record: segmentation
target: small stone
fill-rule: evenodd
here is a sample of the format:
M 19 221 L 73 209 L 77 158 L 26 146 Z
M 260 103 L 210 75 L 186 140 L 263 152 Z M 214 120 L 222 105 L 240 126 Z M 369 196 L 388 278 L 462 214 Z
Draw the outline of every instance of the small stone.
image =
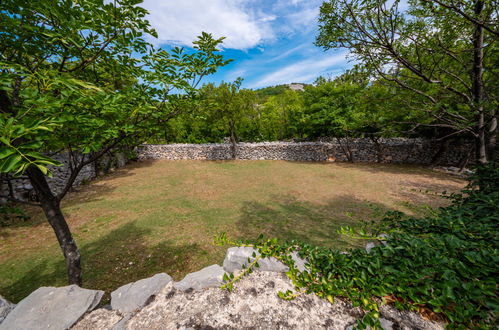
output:
M 367 243 L 365 247 L 365 250 L 368 252 L 366 253 L 371 253 L 371 251 L 376 245 L 374 243 L 370 242 L 371 243 Z
M 306 264 L 307 264 L 306 260 L 301 258 L 298 254 L 299 253 L 295 251 L 291 253 L 291 256 L 294 261 L 295 265 L 299 272 L 302 272 L 306 270 Z
M 68 329 L 84 315 L 95 308 L 103 296 L 104 292 L 99 290 L 90 290 L 81 288 L 75 285 L 57 288 L 51 287 L 42 287 L 36 290 L 23 300 L 11 311 L 0 325 L 0 329 L 4 330 L 29 329 Z
M 381 324 L 381 328 L 384 330 L 393 330 L 393 322 L 390 321 L 384 318 L 380 318 L 379 320 Z M 345 330 L 353 330 L 354 328 L 354 324 L 352 324 L 345 327 Z M 370 330 L 372 329 L 369 325 L 368 327 L 367 325 L 366 330 Z
M 226 256 L 224 260 L 223 265 L 225 271 L 231 273 L 238 270 L 242 269 L 242 266 L 249 266 L 247 265 L 256 259 L 252 256 L 254 252 L 257 257 L 259 255 L 258 251 L 257 251 L 251 247 L 233 247 L 228 249 Z M 259 267 L 254 269 L 261 271 L 286 272 L 290 269 L 288 267 L 276 259 L 272 257 L 273 258 L 263 258 L 258 260 Z
M 117 310 L 123 313 L 130 313 L 145 306 L 150 299 L 152 297 L 158 294 L 168 283 L 172 281 L 171 277 L 165 273 L 160 273 L 148 278 L 124 285 L 111 293 L 111 306 L 113 310 Z
M 0 297 L 0 324 L 4 320 L 9 312 L 14 309 L 15 305 L 16 304 L 13 304 L 8 301 L 1 296 Z
M 190 289 L 199 290 L 207 288 L 216 287 L 222 285 L 223 281 L 223 277 L 225 273 L 224 269 L 218 265 L 211 265 L 197 272 L 191 273 L 187 275 L 179 282 L 175 282 L 173 286 L 176 290 L 186 291 Z
M 382 329 L 387 330 L 393 330 L 393 322 L 384 318 L 381 318 L 379 319 L 381 324 Z

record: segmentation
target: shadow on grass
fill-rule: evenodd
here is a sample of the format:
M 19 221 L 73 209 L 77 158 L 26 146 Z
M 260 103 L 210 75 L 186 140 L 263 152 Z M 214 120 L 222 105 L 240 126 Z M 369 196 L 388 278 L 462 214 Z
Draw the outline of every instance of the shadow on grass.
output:
M 94 184 L 100 181 L 117 178 L 136 175 L 135 173 L 131 173 L 134 169 L 153 166 L 155 161 L 132 161 L 132 162 L 112 172 L 95 178 L 87 182 L 75 187 L 73 187 L 63 200 L 62 205 L 64 207 L 75 205 L 79 205 L 90 202 L 102 200 L 108 195 L 112 193 L 116 188 L 106 184 Z M 30 206 L 23 204 L 18 204 L 14 203 L 13 205 L 20 208 L 26 212 L 31 217 L 28 219 L 18 219 L 4 226 L 0 226 L 0 237 L 6 238 L 10 236 L 4 228 L 15 228 L 36 226 L 47 221 L 40 206 Z
M 91 289 L 98 289 L 106 292 L 102 302 L 108 302 L 110 292 L 123 285 L 161 272 L 165 272 L 178 279 L 183 273 L 192 258 L 199 254 L 206 253 L 196 244 L 174 245 L 167 241 L 154 245 L 148 245 L 144 238 L 149 234 L 151 230 L 140 228 L 134 223 L 128 223 L 105 235 L 80 247 L 82 262 L 84 287 Z M 19 301 L 41 286 L 66 286 L 66 267 L 61 254 L 52 257 L 55 261 L 48 257 L 31 265 L 29 271 L 26 272 L 13 283 L 5 287 L 0 287 L 0 292 L 9 300 L 15 302 Z
M 362 221 L 377 220 L 390 209 L 381 204 L 362 200 L 350 195 L 345 195 L 335 198 L 324 204 L 317 204 L 305 201 L 300 201 L 290 195 L 285 196 L 274 196 L 272 204 L 265 204 L 253 201 L 247 203 L 242 207 L 241 216 L 237 223 L 241 239 L 254 239 L 261 234 L 269 238 L 274 237 L 283 241 L 288 240 L 297 240 L 314 245 L 341 249 L 362 246 L 365 242 L 349 238 L 336 232 L 343 226 L 349 226 L 360 225 Z
M 389 163 L 364 163 L 356 162 L 354 163 L 333 163 L 344 168 L 351 168 L 375 174 L 379 173 L 382 174 L 402 174 L 414 176 L 414 179 L 421 177 L 432 179 L 438 178 L 439 179 L 443 179 L 457 183 L 462 183 L 466 180 L 452 175 L 432 170 L 428 167 L 424 165 L 411 164 Z
M 378 163 L 356 162 L 351 163 L 349 162 L 327 162 L 285 161 L 292 163 L 316 166 L 334 166 L 345 169 L 351 169 L 358 170 L 374 174 L 393 174 L 400 175 L 398 174 L 412 175 L 416 180 L 418 177 L 423 178 L 436 179 L 434 178 L 442 179 L 458 183 L 462 183 L 466 180 L 449 174 L 433 170 L 431 170 L 427 165 L 395 163 Z

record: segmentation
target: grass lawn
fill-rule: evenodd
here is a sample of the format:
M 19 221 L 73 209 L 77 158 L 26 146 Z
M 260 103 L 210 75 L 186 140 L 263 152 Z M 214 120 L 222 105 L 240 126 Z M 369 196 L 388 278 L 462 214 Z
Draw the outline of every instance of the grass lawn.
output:
M 386 210 L 395 209 L 418 215 L 424 214 L 429 209 L 444 205 L 446 201 L 423 192 L 457 191 L 466 184 L 463 180 L 415 166 L 333 163 L 308 163 L 277 161 L 146 161 L 132 164 L 80 188 L 68 195 L 61 205 L 81 251 L 84 275 L 84 287 L 105 290 L 107 294 L 121 285 L 165 271 L 177 281 L 188 273 L 209 265 L 222 262 L 226 248 L 212 245 L 214 235 L 224 231 L 232 238 L 255 239 L 260 233 L 282 239 L 298 239 L 314 244 L 344 249 L 362 244 L 340 236 L 336 232 L 339 226 L 377 218 Z M 66 286 L 65 264 L 54 234 L 38 208 L 26 210 L 33 218 L 16 226 L 0 227 L 0 294 L 12 301 L 17 302 L 40 286 Z

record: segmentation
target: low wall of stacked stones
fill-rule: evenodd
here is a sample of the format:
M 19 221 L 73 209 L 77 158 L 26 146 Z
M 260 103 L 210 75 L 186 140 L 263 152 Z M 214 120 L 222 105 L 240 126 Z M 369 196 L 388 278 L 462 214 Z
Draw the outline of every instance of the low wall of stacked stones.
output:
M 236 159 L 247 160 L 277 160 L 300 161 L 335 161 L 344 162 L 348 161 L 361 162 L 403 163 L 408 164 L 430 164 L 446 166 L 458 166 L 470 153 L 472 147 L 471 143 L 462 143 L 448 146 L 443 151 L 441 143 L 429 140 L 415 139 L 393 138 L 389 139 L 380 139 L 376 144 L 370 139 L 342 139 L 331 142 L 274 142 L 252 143 L 238 143 L 236 149 Z M 230 143 L 217 144 L 148 144 L 137 146 L 138 159 L 160 159 L 179 160 L 183 159 L 198 160 L 227 160 L 233 158 L 232 147 Z
M 376 144 L 370 139 L 337 139 L 327 142 L 273 142 L 251 143 L 238 143 L 236 150 L 236 159 L 247 160 L 268 160 L 348 162 L 349 158 L 354 162 L 369 162 L 396 163 L 450 166 L 459 166 L 470 153 L 472 147 L 471 143 L 449 144 L 443 151 L 441 144 L 435 141 L 420 139 L 391 138 L 378 140 Z M 228 160 L 233 158 L 232 145 L 228 143 L 220 144 L 165 144 L 157 145 L 149 144 L 141 145 L 136 148 L 138 159 L 199 160 Z M 75 186 L 83 183 L 109 171 L 109 169 L 122 167 L 130 161 L 123 152 L 116 152 L 100 158 L 98 162 L 84 167 L 75 181 Z M 69 158 L 67 154 L 62 153 L 51 157 L 60 161 L 63 165 L 59 167 L 52 167 L 53 177 L 47 179 L 50 186 L 54 193 L 59 193 L 64 187 L 70 175 Z M 27 178 L 11 180 L 13 194 L 16 199 L 29 200 L 33 189 Z M 9 186 L 2 180 L 0 195 L 4 196 L 9 195 Z M 468 164 L 473 163 L 472 158 Z

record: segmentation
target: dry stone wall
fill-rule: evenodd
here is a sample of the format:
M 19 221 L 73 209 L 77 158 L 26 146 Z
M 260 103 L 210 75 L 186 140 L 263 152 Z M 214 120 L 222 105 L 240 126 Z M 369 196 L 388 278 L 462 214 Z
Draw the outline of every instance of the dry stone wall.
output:
M 337 139 L 332 142 L 274 142 L 252 143 L 237 143 L 236 158 L 243 160 L 278 160 L 301 161 L 349 161 L 349 155 L 353 162 L 373 162 L 419 164 L 430 164 L 436 155 L 441 149 L 441 144 L 430 140 L 397 138 L 381 139 L 376 144 L 370 139 L 357 139 Z M 182 159 L 203 160 L 226 160 L 232 158 L 231 144 L 226 143 L 222 144 L 152 144 L 140 145 L 137 149 L 139 159 L 161 159 L 178 160 Z M 435 165 L 457 166 L 467 157 L 472 147 L 468 142 L 454 145 L 449 145 L 447 149 L 443 151 L 436 161 Z
M 379 140 L 376 144 L 370 139 L 336 139 L 326 142 L 273 142 L 251 143 L 237 143 L 236 158 L 243 160 L 277 160 L 300 161 L 332 161 L 345 162 L 351 160 L 355 162 L 373 162 L 419 164 L 425 165 L 432 163 L 436 154 L 440 153 L 433 165 L 454 166 L 459 166 L 470 153 L 472 147 L 471 143 L 450 144 L 441 154 L 441 144 L 434 141 L 421 139 L 390 138 Z M 149 144 L 141 145 L 136 148 L 138 159 L 201 160 L 225 160 L 232 159 L 232 149 L 229 143 L 220 144 Z M 111 168 L 118 168 L 124 166 L 129 160 L 122 151 L 102 157 L 96 164 L 90 164 L 83 168 L 75 182 L 78 185 L 105 173 Z M 69 158 L 67 154 L 58 154 L 52 157 L 62 162 L 63 166 L 52 168 L 54 178 L 48 178 L 49 184 L 54 193 L 60 192 L 64 187 L 70 175 L 69 166 Z M 11 182 L 15 198 L 28 201 L 33 193 L 33 188 L 27 179 L 17 179 Z M 0 190 L 0 195 L 8 195 L 8 185 L 3 181 Z M 472 158 L 469 163 L 473 162 Z

